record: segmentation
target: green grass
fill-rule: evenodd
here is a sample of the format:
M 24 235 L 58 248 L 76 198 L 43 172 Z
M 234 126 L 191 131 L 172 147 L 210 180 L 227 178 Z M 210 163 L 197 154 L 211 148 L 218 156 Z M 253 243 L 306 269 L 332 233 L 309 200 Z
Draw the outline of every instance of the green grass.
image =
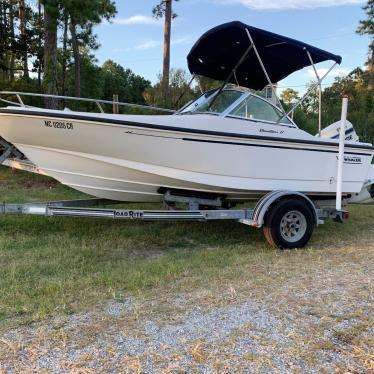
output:
M 72 313 L 90 308 L 112 298 L 121 298 L 129 293 L 161 290 L 169 287 L 188 289 L 204 286 L 210 282 L 228 282 L 235 279 L 248 277 L 248 266 L 254 277 L 257 270 L 275 264 L 281 260 L 309 261 L 311 257 L 315 260 L 321 257 L 325 248 L 356 244 L 360 237 L 363 247 L 373 242 L 374 207 L 351 207 L 351 221 L 343 225 L 330 222 L 318 228 L 308 249 L 295 252 L 273 250 L 265 243 L 261 232 L 233 222 L 158 222 L 124 221 L 66 218 L 51 218 L 11 215 L 0 217 L 0 329 L 40 320 L 57 313 Z M 81 198 L 85 195 L 69 189 L 46 177 L 0 168 L 0 200 L 6 202 L 35 201 Z
M 70 199 L 75 199 L 84 198 L 85 195 L 64 186 L 51 178 L 35 174 L 20 171 L 0 166 L 0 201 L 10 203 L 44 201 Z

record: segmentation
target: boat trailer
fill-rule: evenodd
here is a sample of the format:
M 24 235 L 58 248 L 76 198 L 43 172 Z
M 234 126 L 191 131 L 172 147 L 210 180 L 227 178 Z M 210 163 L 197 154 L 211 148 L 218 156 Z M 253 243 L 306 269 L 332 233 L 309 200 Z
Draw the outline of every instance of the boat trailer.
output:
M 271 245 L 280 248 L 294 248 L 304 246 L 309 240 L 315 226 L 323 224 L 326 219 L 331 218 L 339 223 L 348 218 L 348 212 L 330 207 L 318 207 L 319 202 L 313 202 L 305 195 L 298 192 L 284 191 L 273 191 L 264 196 L 259 200 L 254 208 L 230 209 L 224 209 L 208 205 L 216 204 L 216 200 L 187 197 L 174 196 L 169 190 L 165 196 L 164 204 L 169 208 L 164 210 L 143 210 L 118 208 L 114 207 L 124 202 L 95 198 L 89 199 L 57 201 L 53 202 L 16 204 L 6 203 L 0 204 L 0 214 L 21 214 L 51 217 L 77 217 L 114 219 L 118 220 L 173 221 L 181 220 L 190 221 L 233 220 L 251 227 L 259 228 L 264 227 L 265 236 Z M 304 209 L 304 215 L 311 218 L 303 221 L 292 206 L 299 206 L 301 210 Z M 271 222 L 267 219 L 269 215 L 275 218 L 283 214 L 284 223 Z M 187 205 L 185 209 L 175 209 L 174 203 Z M 198 209 L 201 207 L 208 207 L 211 209 Z M 285 211 L 285 205 L 289 207 Z

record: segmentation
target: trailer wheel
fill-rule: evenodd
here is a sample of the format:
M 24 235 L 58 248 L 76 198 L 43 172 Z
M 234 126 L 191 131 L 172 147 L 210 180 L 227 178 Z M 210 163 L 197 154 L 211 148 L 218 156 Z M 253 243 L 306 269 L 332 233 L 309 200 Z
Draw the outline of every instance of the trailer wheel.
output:
M 314 229 L 314 218 L 310 208 L 302 201 L 298 200 L 283 200 L 274 205 L 268 213 L 265 220 L 264 233 L 265 237 L 271 246 L 283 249 L 303 248 L 307 244 L 310 239 Z

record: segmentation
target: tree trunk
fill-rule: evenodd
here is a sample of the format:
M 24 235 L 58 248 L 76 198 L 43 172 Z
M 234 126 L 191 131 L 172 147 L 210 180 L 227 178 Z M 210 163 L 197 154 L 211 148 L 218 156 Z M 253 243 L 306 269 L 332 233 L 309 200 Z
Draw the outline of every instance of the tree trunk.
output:
M 369 68 L 369 72 L 370 76 L 369 75 L 368 89 L 370 90 L 374 90 L 374 44 L 371 49 L 371 60 Z
M 14 10 L 13 6 L 14 0 L 10 0 L 9 11 L 9 18 L 10 36 L 13 41 L 15 37 L 14 18 Z M 11 49 L 10 53 L 9 78 L 10 81 L 14 81 L 15 58 L 15 54 Z
M 68 21 L 68 14 L 69 13 L 65 12 L 64 17 L 64 24 L 63 43 L 62 64 L 62 95 L 66 97 L 66 78 L 67 58 L 67 50 L 68 26 L 69 28 Z
M 76 33 L 76 23 L 73 17 L 71 15 L 70 30 L 70 31 L 72 39 L 72 43 L 74 59 L 75 71 L 75 96 L 80 98 L 81 94 L 81 86 L 80 65 L 80 57 L 78 41 Z
M 6 5 L 4 2 L 0 1 L 0 37 L 3 42 L 2 45 L 5 45 L 4 41 L 7 41 L 8 37 L 7 32 L 7 24 Z M 1 80 L 4 82 L 8 81 L 9 77 L 7 65 L 8 65 L 8 52 L 5 48 L 4 50 L 0 50 L 0 64 L 1 76 L 2 74 Z
M 172 11 L 172 0 L 165 0 L 165 10 L 164 33 L 164 42 L 163 65 L 163 70 L 162 89 L 164 98 L 166 98 L 168 93 L 169 85 L 170 63 L 170 49 L 171 33 Z
M 25 0 L 19 0 L 19 11 L 20 27 L 20 31 L 22 43 L 22 49 L 23 71 L 23 77 L 25 78 L 29 78 L 28 63 L 28 53 L 27 38 L 26 21 L 26 17 Z
M 41 87 L 41 83 L 42 63 L 42 17 L 41 2 L 42 1 L 38 0 L 38 31 L 39 35 L 38 42 L 38 68 L 38 85 L 40 89 Z
M 46 94 L 55 95 L 57 94 L 57 8 L 55 12 L 51 13 L 49 7 L 45 6 L 44 9 L 45 31 L 44 61 L 44 82 Z M 46 107 L 52 109 L 57 109 L 57 103 L 56 99 L 50 98 L 46 98 L 45 103 Z

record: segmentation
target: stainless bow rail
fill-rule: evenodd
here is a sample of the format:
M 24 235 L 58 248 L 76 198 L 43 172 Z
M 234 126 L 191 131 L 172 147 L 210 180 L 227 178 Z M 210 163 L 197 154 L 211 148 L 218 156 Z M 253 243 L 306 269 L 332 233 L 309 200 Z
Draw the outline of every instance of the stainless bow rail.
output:
M 151 106 L 115 101 L 86 98 L 78 97 L 55 95 L 44 94 L 34 93 L 29 93 L 13 91 L 0 91 L 0 101 L 10 105 L 14 105 L 22 107 L 27 107 L 32 108 L 33 106 L 26 105 L 22 99 L 22 97 L 34 97 L 45 98 L 68 101 L 74 101 L 90 103 L 95 103 L 101 113 L 105 113 L 104 109 L 102 104 L 106 104 L 110 105 L 121 106 L 137 109 L 141 109 L 146 110 L 163 112 L 172 114 L 177 111 L 169 109 Z M 18 101 L 13 101 L 1 96 L 14 96 Z

